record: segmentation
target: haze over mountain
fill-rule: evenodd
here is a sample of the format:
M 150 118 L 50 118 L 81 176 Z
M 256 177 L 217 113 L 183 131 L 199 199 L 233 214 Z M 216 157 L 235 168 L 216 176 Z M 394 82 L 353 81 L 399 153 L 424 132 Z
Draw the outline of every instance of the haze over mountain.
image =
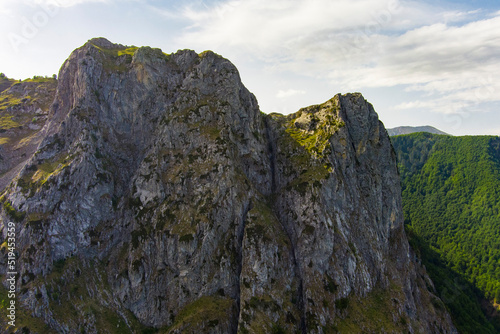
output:
M 8 125 L 2 125 L 4 189 L 0 217 L 4 238 L 8 221 L 17 223 L 18 327 L 33 333 L 66 332 L 257 333 L 336 333 L 457 333 L 450 317 L 432 283 L 408 243 L 404 230 L 400 183 L 390 139 L 373 108 L 359 93 L 338 95 L 321 104 L 307 107 L 287 116 L 261 113 L 256 99 L 242 84 L 237 69 L 227 60 L 210 51 L 199 54 L 186 49 L 169 55 L 149 47 L 129 47 L 94 38 L 73 52 L 61 68 L 54 94 L 51 81 L 17 83 L 2 92 L 1 112 Z M 42 129 L 26 130 L 39 122 L 37 117 L 29 119 L 40 107 Z M 53 101 L 47 105 L 40 102 L 42 91 Z M 6 260 L 2 257 L 0 268 L 5 283 Z M 13 153 L 27 142 L 25 153 L 18 156 Z M 3 309 L 8 300 L 2 289 Z

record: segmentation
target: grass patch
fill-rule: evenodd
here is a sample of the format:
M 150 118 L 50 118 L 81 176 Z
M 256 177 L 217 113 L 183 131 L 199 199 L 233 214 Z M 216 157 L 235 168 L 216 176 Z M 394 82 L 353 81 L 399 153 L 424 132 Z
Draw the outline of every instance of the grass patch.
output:
M 194 240 L 194 238 L 192 234 L 188 234 L 181 236 L 179 239 L 180 242 L 190 242 Z
M 118 50 L 117 52 L 117 56 L 128 55 L 133 56 L 135 53 L 139 48 L 137 47 L 132 47 L 122 50 Z
M 293 114 L 286 116 L 275 114 L 267 115 L 281 126 L 281 132 L 278 138 L 281 153 L 278 157 L 278 163 L 284 166 L 283 175 L 290 178 L 290 183 L 286 186 L 289 190 L 294 189 L 304 196 L 313 187 L 321 186 L 322 180 L 327 179 L 333 170 L 330 160 L 331 151 L 330 139 L 337 131 L 345 125 L 339 116 L 339 105 L 338 96 L 322 104 L 304 108 Z
M 108 56 L 114 57 L 118 57 L 124 55 L 128 55 L 132 56 L 138 48 L 134 46 L 130 47 L 116 48 L 111 48 L 109 49 L 100 47 L 94 44 L 92 44 L 94 47 L 104 54 Z
M 22 104 L 22 99 L 19 97 L 15 96 L 12 94 L 7 94 L 5 91 L 0 97 L 0 112 L 5 110 L 5 109 L 18 106 Z
M 169 329 L 167 333 L 179 331 L 182 332 L 201 332 L 211 326 L 214 327 L 221 323 L 227 323 L 232 314 L 234 301 L 232 299 L 216 296 L 204 296 L 200 298 L 184 307 L 175 318 L 174 324 Z
M 260 240 L 269 242 L 270 241 L 275 241 L 282 245 L 287 246 L 289 242 L 287 237 L 283 231 L 280 223 L 271 209 L 264 203 L 260 201 L 255 201 L 254 205 L 248 213 L 247 225 L 245 230 L 246 236 L 249 240 L 253 240 L 257 242 Z
M 39 76 L 35 76 L 32 78 L 26 79 L 21 82 L 33 82 L 38 83 L 57 82 L 57 80 L 55 77 Z
M 17 184 L 21 187 L 23 192 L 29 197 L 33 196 L 36 191 L 47 182 L 47 181 L 51 176 L 59 174 L 64 168 L 68 166 L 71 162 L 72 157 L 68 155 L 63 155 L 57 159 L 45 162 L 37 166 L 32 166 L 22 177 L 18 179 Z
M 20 139 L 19 143 L 15 146 L 18 148 L 23 147 L 31 143 L 31 141 L 35 139 L 38 133 L 36 131 L 35 133 L 26 135 L 24 138 Z
M 12 128 L 14 128 L 20 126 L 20 124 L 12 119 L 14 117 L 11 115 L 8 115 L 0 117 L 0 129 L 4 130 L 8 130 Z
M 337 114 L 339 110 L 338 102 L 334 98 L 321 105 L 317 105 L 302 109 L 293 115 L 289 120 L 285 131 L 298 143 L 302 146 L 312 155 L 318 158 L 324 157 L 330 152 L 329 147 L 330 147 L 329 140 L 336 131 L 345 125 L 342 121 L 337 118 Z
M 84 266 L 76 256 L 62 260 L 54 261 L 54 270 L 45 277 L 35 277 L 25 288 L 39 290 L 35 295 L 37 299 L 43 298 L 39 288 L 43 284 L 47 290 L 48 308 L 56 320 L 64 326 L 68 326 L 70 332 L 83 332 L 83 326 L 78 325 L 84 323 L 84 319 L 95 318 L 95 328 L 101 333 L 142 333 L 147 332 L 154 333 L 155 330 L 141 325 L 138 320 L 130 311 L 124 310 L 117 312 L 107 305 L 114 304 L 108 300 L 101 301 L 102 296 L 112 296 L 108 282 L 107 268 L 98 262 Z M 52 333 L 41 319 L 29 317 L 31 322 L 27 327 L 31 332 L 46 333 Z M 103 293 L 93 296 L 89 295 L 89 289 Z M 37 323 L 38 327 L 32 326 L 33 321 Z M 22 308 L 17 309 L 24 312 Z
M 396 286 L 392 285 L 388 289 L 376 288 L 373 290 L 364 298 L 353 297 L 349 298 L 342 298 L 335 301 L 335 307 L 343 315 L 336 321 L 335 326 L 340 333 L 404 333 L 408 332 L 408 326 L 407 321 L 395 320 L 393 315 L 397 313 L 397 307 L 392 299 L 403 292 Z
M 24 218 L 26 214 L 25 212 L 19 211 L 12 207 L 11 203 L 7 201 L 6 200 L 3 204 L 3 206 L 8 215 L 16 222 L 21 222 Z
M 31 312 L 24 309 L 20 306 L 18 301 L 16 304 L 16 329 L 18 329 L 19 333 L 43 333 L 52 334 L 58 333 L 52 329 L 39 318 L 31 316 Z M 8 296 L 8 292 L 3 285 L 0 285 L 0 311 L 2 314 L 2 320 L 0 320 L 0 328 L 3 333 L 10 333 L 8 324 L 4 321 L 6 320 L 5 316 L 7 313 L 7 309 L 9 301 Z M 5 277 L 0 276 L 1 282 L 5 281 Z
M 200 129 L 200 133 L 201 133 L 209 138 L 213 140 L 215 140 L 220 137 L 220 134 L 221 130 L 216 126 L 212 126 L 206 125 L 208 126 L 202 126 Z
M 109 49 L 100 47 L 92 44 L 96 49 L 98 49 L 102 56 L 102 62 L 104 70 L 111 72 L 124 72 L 128 70 L 127 65 L 131 63 L 132 57 L 138 49 L 138 47 L 121 48 L 117 48 Z
M 332 168 L 328 165 L 318 165 L 310 167 L 302 173 L 289 184 L 288 187 L 295 188 L 303 197 L 310 183 L 311 185 L 317 186 L 321 185 L 320 180 L 327 179 L 332 171 Z

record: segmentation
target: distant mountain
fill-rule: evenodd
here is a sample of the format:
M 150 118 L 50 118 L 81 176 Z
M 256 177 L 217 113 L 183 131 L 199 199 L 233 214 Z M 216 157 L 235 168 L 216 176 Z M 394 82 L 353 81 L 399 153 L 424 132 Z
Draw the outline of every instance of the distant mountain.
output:
M 420 132 L 426 132 L 434 134 L 448 135 L 450 135 L 446 133 L 435 128 L 431 126 L 419 126 L 415 127 L 409 126 L 401 126 L 395 128 L 387 129 L 389 136 L 403 135 Z
M 500 138 L 493 136 L 466 136 L 462 137 L 442 136 L 426 133 L 415 133 L 391 138 L 397 157 L 402 185 L 403 206 L 406 228 L 409 233 L 410 244 L 414 247 L 428 270 L 438 292 L 447 307 L 451 312 L 460 333 L 500 333 L 500 320 L 493 306 L 486 307 L 485 299 L 498 305 L 500 298 Z M 490 317 L 491 325 L 486 320 L 479 305 L 483 301 L 483 311 Z
M 16 80 L 12 79 L 9 79 L 4 73 L 0 73 L 0 92 L 2 92 L 10 87 Z

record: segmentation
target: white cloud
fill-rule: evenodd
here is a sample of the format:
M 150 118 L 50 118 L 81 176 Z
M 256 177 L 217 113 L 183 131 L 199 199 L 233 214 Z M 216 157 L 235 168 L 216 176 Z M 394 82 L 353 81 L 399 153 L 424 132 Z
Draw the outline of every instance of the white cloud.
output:
M 277 98 L 282 99 L 290 98 L 290 97 L 298 95 L 302 95 L 306 94 L 306 92 L 302 90 L 288 89 L 286 90 L 279 90 L 277 94 L 276 95 Z
M 177 13 L 173 11 L 157 7 L 147 4 L 147 8 L 158 14 L 164 18 L 169 19 L 179 19 L 181 16 Z
M 239 53 L 267 63 L 270 70 L 311 76 L 320 79 L 326 79 L 345 90 L 361 90 L 368 87 L 408 86 L 407 90 L 423 94 L 426 99 L 425 106 L 420 103 L 407 104 L 398 108 L 427 108 L 435 111 L 449 113 L 484 102 L 500 100 L 500 79 L 491 77 L 491 73 L 500 73 L 500 12 L 481 16 L 481 11 L 451 11 L 414 1 L 328 0 L 247 0 L 243 1 L 225 1 L 211 7 L 186 7 L 179 13 L 192 24 L 177 41 L 203 49 L 214 49 L 221 53 L 235 57 Z M 283 98 L 291 91 L 279 91 L 276 97 Z
M 229 47 L 250 48 L 259 52 L 281 53 L 279 51 L 295 51 L 296 47 L 305 46 L 312 43 L 325 42 L 330 45 L 338 42 L 330 39 L 333 37 L 346 39 L 348 46 L 359 47 L 372 36 L 384 31 L 396 32 L 413 28 L 438 21 L 453 22 L 464 19 L 465 13 L 458 12 L 437 12 L 418 2 L 393 0 L 378 1 L 368 0 L 338 0 L 334 2 L 330 0 L 234 0 L 220 2 L 210 7 L 201 7 L 187 6 L 176 13 L 192 22 L 189 28 L 179 39 L 191 45 L 205 45 L 209 47 Z
M 0 14 L 4 15 L 8 15 L 11 16 L 17 9 L 18 4 L 19 6 L 19 2 L 15 0 L 1 0 L 0 3 Z M 2 21 L 6 21 L 4 20 L 9 17 L 6 16 L 2 18 Z
M 70 7 L 86 3 L 99 3 L 97 2 L 106 3 L 111 1 L 109 0 L 35 0 L 34 3 L 41 6 L 47 6 L 66 7 Z
M 369 22 L 377 23 L 391 20 L 399 9 L 397 1 L 377 2 L 366 0 L 341 0 L 333 2 L 328 0 L 311 0 L 303 1 L 277 0 L 273 1 L 263 0 L 246 0 L 244 1 L 227 1 L 210 8 L 203 8 L 185 7 L 181 14 L 193 22 L 188 32 L 179 39 L 191 44 L 229 47 L 234 46 L 253 49 L 259 52 L 271 52 L 281 49 L 287 50 L 306 36 L 312 37 L 325 31 L 341 31 L 347 29 L 361 29 Z
M 86 3 L 108 3 L 114 0 L 0 0 L 0 13 L 5 14 L 11 14 L 19 10 L 19 6 L 22 5 L 32 7 L 32 8 L 41 7 L 50 11 L 56 8 L 70 7 Z
M 9 15 L 11 12 L 11 10 L 8 5 L 7 1 L 3 1 L 5 2 L 0 2 L 0 14 L 5 15 Z

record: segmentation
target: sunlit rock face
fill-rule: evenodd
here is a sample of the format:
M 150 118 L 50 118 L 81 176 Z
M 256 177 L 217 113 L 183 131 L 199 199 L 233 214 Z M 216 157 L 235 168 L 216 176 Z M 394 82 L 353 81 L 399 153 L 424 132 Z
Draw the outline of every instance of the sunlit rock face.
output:
M 17 226 L 20 301 L 34 318 L 58 332 L 139 331 L 153 327 L 168 333 L 332 333 L 336 332 L 391 333 L 455 333 L 454 327 L 440 300 L 433 295 L 433 286 L 422 268 L 416 264 L 404 232 L 399 181 L 394 153 L 385 129 L 372 107 L 359 93 L 334 96 L 331 100 L 287 116 L 261 113 L 256 98 L 242 85 L 237 69 L 227 60 L 211 52 L 197 53 L 187 50 L 168 55 L 157 49 L 128 47 L 95 38 L 73 52 L 60 70 L 58 85 L 41 142 L 2 196 L 2 224 L 15 219 Z

